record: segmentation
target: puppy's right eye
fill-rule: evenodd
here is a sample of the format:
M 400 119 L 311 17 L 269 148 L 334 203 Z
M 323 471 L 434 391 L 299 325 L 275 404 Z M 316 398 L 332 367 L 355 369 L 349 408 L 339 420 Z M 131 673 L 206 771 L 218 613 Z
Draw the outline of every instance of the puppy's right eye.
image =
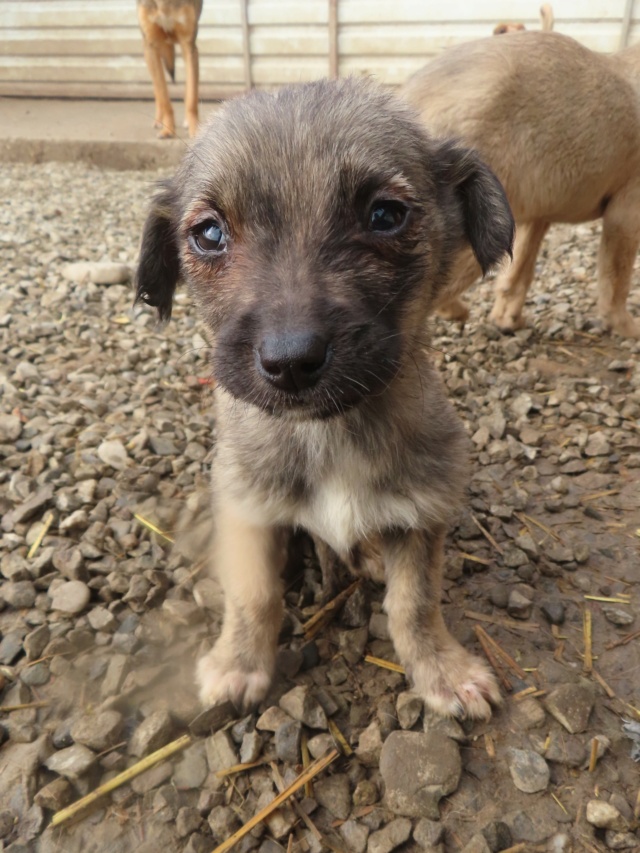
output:
M 194 245 L 199 252 L 205 254 L 221 254 L 227 250 L 227 238 L 220 223 L 214 219 L 209 219 L 201 223 L 193 229 L 191 236 Z

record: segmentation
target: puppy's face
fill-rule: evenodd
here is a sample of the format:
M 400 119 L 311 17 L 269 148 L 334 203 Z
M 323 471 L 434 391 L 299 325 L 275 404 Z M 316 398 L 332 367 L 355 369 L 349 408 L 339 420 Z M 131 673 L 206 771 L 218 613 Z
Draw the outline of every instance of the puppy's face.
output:
M 326 418 L 357 404 L 364 396 L 379 394 L 399 371 L 420 336 L 432 300 L 444 285 L 456 253 L 470 243 L 483 269 L 493 266 L 512 245 L 513 223 L 505 196 L 496 178 L 471 152 L 430 140 L 404 105 L 367 83 L 350 80 L 335 83 L 321 82 L 282 90 L 278 95 L 255 94 L 228 103 L 205 129 L 176 177 L 158 198 L 145 227 L 137 285 L 138 298 L 158 308 L 161 318 L 169 317 L 176 280 L 185 277 L 214 339 L 213 364 L 216 380 L 234 396 L 274 413 L 291 413 L 310 418 Z

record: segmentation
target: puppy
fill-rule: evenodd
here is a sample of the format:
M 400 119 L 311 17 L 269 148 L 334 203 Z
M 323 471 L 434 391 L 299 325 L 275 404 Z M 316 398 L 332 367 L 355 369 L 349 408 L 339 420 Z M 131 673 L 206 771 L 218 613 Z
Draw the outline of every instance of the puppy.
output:
M 552 223 L 578 223 L 602 218 L 602 234 L 598 257 L 598 312 L 605 326 L 623 336 L 640 338 L 640 325 L 629 312 L 627 304 L 640 237 L 640 44 L 610 55 L 593 52 L 572 39 L 558 34 L 526 32 L 464 43 L 446 51 L 409 79 L 400 94 L 418 111 L 430 132 L 459 139 L 478 150 L 502 181 L 518 226 L 513 263 L 496 278 L 496 300 L 490 317 L 502 331 L 511 332 L 524 326 L 523 310 L 543 238 Z M 469 311 L 458 296 L 480 276 L 478 264 L 459 269 L 455 288 L 437 309 L 448 318 L 464 321 Z
M 197 665 L 202 702 L 217 703 L 229 698 L 245 707 L 264 699 L 272 678 L 283 609 L 280 574 L 290 530 L 304 529 L 322 544 L 322 558 L 339 557 L 356 570 L 368 567 L 384 574 L 389 628 L 397 653 L 426 704 L 444 714 L 485 718 L 500 697 L 491 673 L 447 632 L 440 605 L 444 536 L 462 498 L 467 470 L 466 439 L 427 355 L 426 319 L 458 256 L 471 251 L 485 270 L 510 251 L 514 225 L 501 185 L 472 151 L 430 139 L 407 106 L 365 81 L 353 79 L 286 87 L 277 94 L 256 93 L 226 103 L 187 154 L 175 179 L 165 184 L 145 223 L 137 281 L 137 298 L 157 308 L 161 319 L 169 318 L 175 285 L 184 277 L 213 340 L 212 361 L 216 385 L 217 446 L 213 465 L 214 563 L 225 593 L 224 625 L 215 646 Z
M 198 23 L 202 9 L 202 0 L 137 0 L 138 19 L 143 36 L 145 59 L 153 82 L 155 102 L 155 127 L 159 128 L 159 138 L 168 138 L 175 135 L 175 119 L 164 74 L 163 64 L 173 81 L 175 80 L 175 44 L 180 43 L 184 59 L 186 75 L 185 90 L 185 124 L 191 137 L 196 135 L 198 124 L 198 89 L 199 67 L 196 42 Z
M 553 30 L 554 24 L 554 17 L 552 7 L 548 4 L 543 4 L 540 9 L 541 29 L 544 32 L 549 32 Z M 500 35 L 509 33 L 518 32 L 526 30 L 525 25 L 521 23 L 507 22 L 503 22 L 495 26 L 493 30 L 493 35 Z

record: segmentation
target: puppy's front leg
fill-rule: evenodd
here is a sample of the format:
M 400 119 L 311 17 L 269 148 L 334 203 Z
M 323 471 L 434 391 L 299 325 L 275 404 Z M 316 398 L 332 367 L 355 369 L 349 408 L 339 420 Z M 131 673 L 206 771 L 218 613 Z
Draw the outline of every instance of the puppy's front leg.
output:
M 215 571 L 221 583 L 225 597 L 225 611 L 222 631 L 212 650 L 199 660 L 197 670 L 201 701 L 208 706 L 231 699 L 238 707 L 247 708 L 261 701 L 267 693 L 273 676 L 278 638 L 283 612 L 281 572 L 285 558 L 284 533 L 278 529 L 250 524 L 228 508 L 219 507 L 216 513 L 213 555 Z
M 384 605 L 389 617 L 389 630 L 397 652 L 416 691 L 429 707 L 441 714 L 459 717 L 488 718 L 492 714 L 489 702 L 499 704 L 500 696 L 494 677 L 483 662 L 465 650 L 451 635 L 445 625 L 440 605 L 442 570 L 444 550 L 444 529 L 435 532 L 419 531 L 398 532 L 386 535 L 383 540 L 383 551 L 387 581 L 387 592 Z

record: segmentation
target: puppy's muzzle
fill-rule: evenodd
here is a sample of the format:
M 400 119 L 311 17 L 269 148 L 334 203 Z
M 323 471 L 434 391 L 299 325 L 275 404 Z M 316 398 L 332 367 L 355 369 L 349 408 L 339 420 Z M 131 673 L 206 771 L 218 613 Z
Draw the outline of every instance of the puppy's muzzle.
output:
M 285 392 L 295 393 L 311 388 L 316 385 L 329 364 L 331 356 L 331 349 L 326 338 L 318 333 L 307 331 L 285 331 L 266 334 L 256 350 L 256 364 L 259 374 L 271 385 Z

